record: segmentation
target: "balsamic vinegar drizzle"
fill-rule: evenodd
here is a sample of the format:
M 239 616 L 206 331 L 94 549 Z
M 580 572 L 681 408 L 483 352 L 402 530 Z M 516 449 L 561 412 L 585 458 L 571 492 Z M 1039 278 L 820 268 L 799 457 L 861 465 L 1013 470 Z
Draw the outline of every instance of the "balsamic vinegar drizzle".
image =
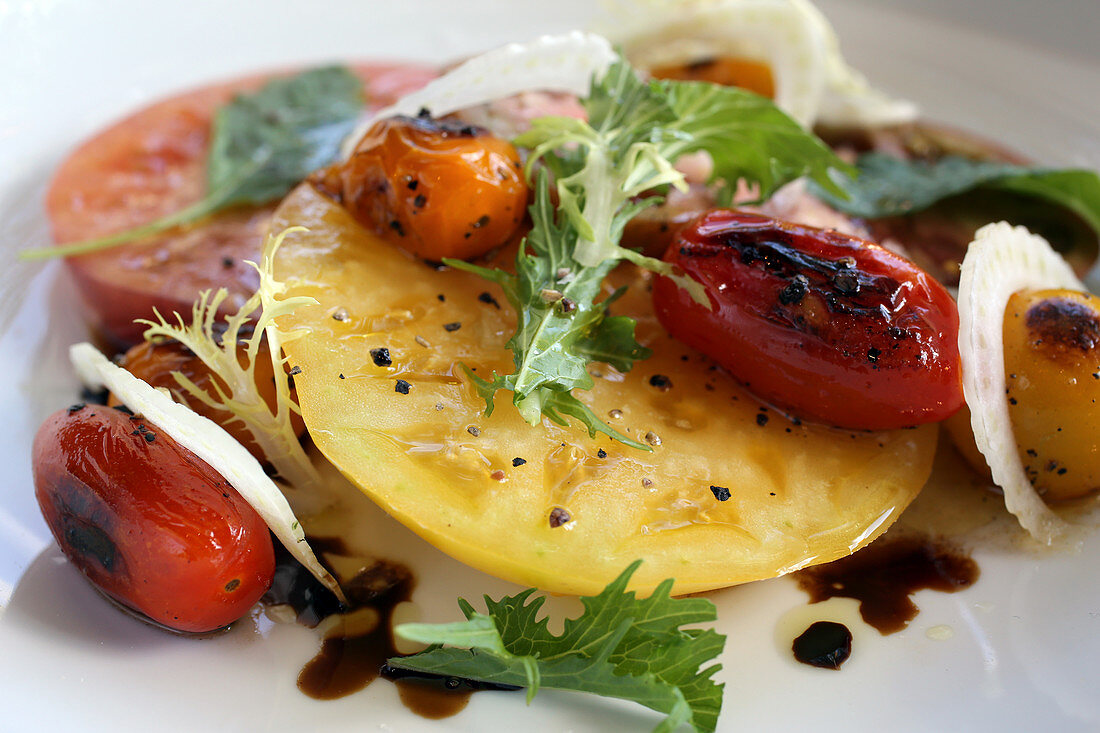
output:
M 267 605 L 288 605 L 296 611 L 298 622 L 313 628 L 330 616 L 369 608 L 377 613 L 378 622 L 366 630 L 327 635 L 317 655 L 303 666 L 298 678 L 298 687 L 305 694 L 316 699 L 334 699 L 360 691 L 381 675 L 397 684 L 401 700 L 410 710 L 426 718 L 437 719 L 452 716 L 465 708 L 472 693 L 477 690 L 514 688 L 458 678 L 407 672 L 386 665 L 388 658 L 399 656 L 391 631 L 392 612 L 399 603 L 409 600 L 416 583 L 413 573 L 402 564 L 376 559 L 342 584 L 351 606 L 344 609 L 335 596 L 277 544 L 277 566 L 273 584 L 263 600 Z M 348 555 L 346 547 L 340 538 L 312 538 L 308 539 L 318 554 Z
M 919 535 L 906 535 L 880 539 L 849 557 L 800 571 L 794 576 L 800 588 L 810 596 L 810 604 L 837 597 L 858 599 L 863 620 L 884 635 L 902 631 L 917 614 L 919 609 L 911 600 L 911 594 L 922 589 L 954 592 L 970 587 L 979 577 L 979 568 L 973 559 L 942 541 Z
M 816 667 L 839 670 L 841 666 L 850 656 L 852 647 L 852 635 L 849 629 L 843 624 L 831 621 L 819 621 L 812 624 L 798 637 L 792 642 L 792 650 L 797 661 Z

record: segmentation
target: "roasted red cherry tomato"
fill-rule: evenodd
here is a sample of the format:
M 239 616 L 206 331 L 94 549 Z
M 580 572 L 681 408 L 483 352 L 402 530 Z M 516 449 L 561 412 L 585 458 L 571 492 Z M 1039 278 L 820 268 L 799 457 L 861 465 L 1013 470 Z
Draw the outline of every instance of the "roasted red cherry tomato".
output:
M 671 335 L 713 358 L 761 398 L 803 418 L 851 429 L 892 429 L 945 419 L 962 405 L 961 378 L 957 345 L 958 315 L 953 299 L 939 283 L 908 261 L 872 243 L 832 231 L 820 230 L 752 214 L 716 209 L 682 230 L 664 258 L 704 285 L 714 307 L 709 311 L 668 279 L 658 278 L 653 293 L 656 315 Z
M 49 416 L 36 435 L 33 447 L 33 468 L 36 496 L 44 517 L 63 552 L 99 590 L 123 605 L 171 629 L 188 632 L 205 632 L 221 628 L 243 616 L 270 586 L 274 571 L 274 555 L 270 532 L 262 519 L 216 471 L 148 422 L 115 408 L 77 405 Z
M 517 150 L 508 141 L 495 137 L 482 128 L 423 115 L 417 118 L 397 117 L 381 120 L 365 135 L 348 161 L 325 172 L 317 180 L 322 189 L 335 193 L 359 223 L 392 240 L 415 255 L 432 260 L 473 257 L 505 243 L 515 233 L 525 215 L 528 192 Z

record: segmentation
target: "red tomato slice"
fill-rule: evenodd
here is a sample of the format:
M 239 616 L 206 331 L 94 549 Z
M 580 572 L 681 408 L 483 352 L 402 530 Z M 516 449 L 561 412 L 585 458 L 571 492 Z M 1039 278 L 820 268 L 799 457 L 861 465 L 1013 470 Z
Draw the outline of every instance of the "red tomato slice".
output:
M 56 243 L 80 241 L 130 229 L 179 210 L 203 197 L 205 182 L 205 161 L 212 118 L 216 110 L 239 92 L 256 90 L 273 74 L 247 77 L 181 94 L 141 110 L 85 142 L 58 169 L 48 191 L 46 205 Z M 243 207 L 222 212 L 196 226 L 171 232 L 144 243 L 125 245 L 66 260 L 91 314 L 94 325 L 113 346 L 120 349 L 140 341 L 143 328 L 132 323 L 135 318 L 151 318 L 154 306 L 165 315 L 175 311 L 187 314 L 196 296 L 203 289 L 225 287 L 231 293 L 224 308 L 235 310 L 255 290 L 259 278 L 243 260 L 258 261 L 263 235 L 275 206 Z M 421 66 L 366 64 L 354 67 L 365 83 L 372 106 L 383 106 L 434 78 L 435 70 Z
M 963 404 L 958 349 L 958 314 L 953 299 L 938 282 L 907 260 L 872 243 L 831 231 L 782 222 L 755 214 L 718 210 L 705 214 L 679 233 L 664 258 L 706 286 L 714 308 L 710 311 L 669 280 L 661 277 L 654 284 L 653 298 L 658 319 L 674 337 L 712 357 L 759 396 L 803 418 L 851 429 L 893 429 L 946 419 Z

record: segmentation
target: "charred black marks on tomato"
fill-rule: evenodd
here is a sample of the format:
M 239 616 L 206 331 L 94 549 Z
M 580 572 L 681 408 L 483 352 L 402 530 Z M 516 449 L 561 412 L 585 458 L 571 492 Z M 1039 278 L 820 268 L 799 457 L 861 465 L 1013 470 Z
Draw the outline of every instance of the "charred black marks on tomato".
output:
M 790 305 L 800 303 L 807 293 L 809 286 L 809 281 L 804 275 L 796 274 L 790 280 L 779 292 L 778 297 L 779 302 L 783 305 Z
M 485 128 L 465 123 L 451 117 L 436 118 L 432 116 L 430 111 L 426 109 L 421 109 L 416 117 L 397 116 L 398 119 L 419 130 L 437 135 L 443 138 L 470 138 L 482 136 L 489 133 Z M 417 185 L 409 185 L 409 190 L 416 190 Z
M 114 572 L 118 556 L 117 547 L 108 533 L 98 526 L 72 513 L 63 513 L 64 535 L 67 546 L 70 550 L 79 554 L 84 558 L 93 560 L 109 573 Z
M 479 294 L 477 299 L 482 303 L 493 306 L 499 310 L 500 306 L 499 302 L 487 291 Z
M 1029 308 L 1026 315 L 1026 322 L 1031 342 L 1037 346 L 1044 345 L 1053 349 L 1074 350 L 1087 353 L 1095 348 L 1100 341 L 1100 319 L 1094 311 L 1084 304 L 1070 298 L 1053 297 L 1045 299 Z
M 794 575 L 799 587 L 809 595 L 811 604 L 835 597 L 845 597 L 859 600 L 862 619 L 884 635 L 904 629 L 919 611 L 909 596 L 916 591 L 925 589 L 953 592 L 967 588 L 979 579 L 978 565 L 967 555 L 944 541 L 920 535 L 910 535 L 877 540 L 867 547 L 846 558 L 800 571 Z
M 830 621 L 819 621 L 812 624 L 792 642 L 792 650 L 797 661 L 812 666 L 828 669 L 839 670 L 842 664 L 850 657 L 852 648 L 852 634 L 845 625 Z
M 889 303 L 901 285 L 894 278 L 864 272 L 857 268 L 854 257 L 841 257 L 835 260 L 811 255 L 796 248 L 789 233 L 773 230 L 765 232 L 740 231 L 734 234 L 718 234 L 714 246 L 734 251 L 742 264 L 759 269 L 778 278 L 785 283 L 776 295 L 781 305 L 798 305 L 810 293 L 816 294 L 831 312 L 878 317 L 880 304 Z M 834 243 L 843 243 L 848 239 L 833 234 Z
M 872 369 L 923 363 L 926 345 L 914 341 L 905 321 L 895 319 L 897 304 L 907 299 L 900 282 L 895 278 L 866 271 L 859 266 L 854 253 L 867 245 L 839 233 L 825 232 L 821 234 L 834 247 L 854 254 L 836 257 L 825 257 L 801 251 L 796 240 L 803 234 L 767 227 L 756 230 L 718 231 L 703 240 L 681 244 L 680 255 L 698 258 L 729 257 L 775 286 L 775 302 L 760 304 L 759 315 L 769 321 L 839 346 L 831 332 L 821 324 L 830 322 L 834 316 L 845 317 L 857 323 L 864 337 L 872 343 L 874 351 L 863 353 Z

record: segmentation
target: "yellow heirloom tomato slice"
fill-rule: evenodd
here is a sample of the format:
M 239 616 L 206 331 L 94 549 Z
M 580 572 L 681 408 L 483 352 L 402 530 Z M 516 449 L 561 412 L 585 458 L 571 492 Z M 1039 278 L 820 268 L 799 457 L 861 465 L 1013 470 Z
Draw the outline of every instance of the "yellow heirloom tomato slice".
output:
M 642 592 L 673 576 L 677 593 L 701 591 L 769 577 L 847 555 L 881 534 L 915 496 L 930 473 L 938 427 L 857 434 L 795 423 L 766 408 L 707 359 L 674 341 L 656 323 L 643 277 L 621 269 L 615 277 L 637 280 L 613 310 L 637 318 L 639 340 L 655 352 L 627 375 L 597 364 L 595 389 L 577 395 L 621 432 L 654 446 L 648 453 L 572 427 L 526 425 L 503 392 L 491 417 L 459 367 L 461 362 L 483 375 L 512 368 L 505 344 L 515 327 L 509 307 L 496 286 L 467 273 L 431 267 L 361 228 L 343 209 L 305 184 L 289 195 L 275 215 L 273 230 L 298 225 L 310 231 L 289 233 L 277 255 L 276 274 L 295 295 L 311 295 L 321 302 L 280 320 L 282 329 L 302 328 L 304 335 L 285 343 L 305 421 L 320 451 L 387 512 L 441 549 L 467 564 L 506 579 L 560 593 L 595 594 L 636 558 L 645 560 L 632 582 Z

